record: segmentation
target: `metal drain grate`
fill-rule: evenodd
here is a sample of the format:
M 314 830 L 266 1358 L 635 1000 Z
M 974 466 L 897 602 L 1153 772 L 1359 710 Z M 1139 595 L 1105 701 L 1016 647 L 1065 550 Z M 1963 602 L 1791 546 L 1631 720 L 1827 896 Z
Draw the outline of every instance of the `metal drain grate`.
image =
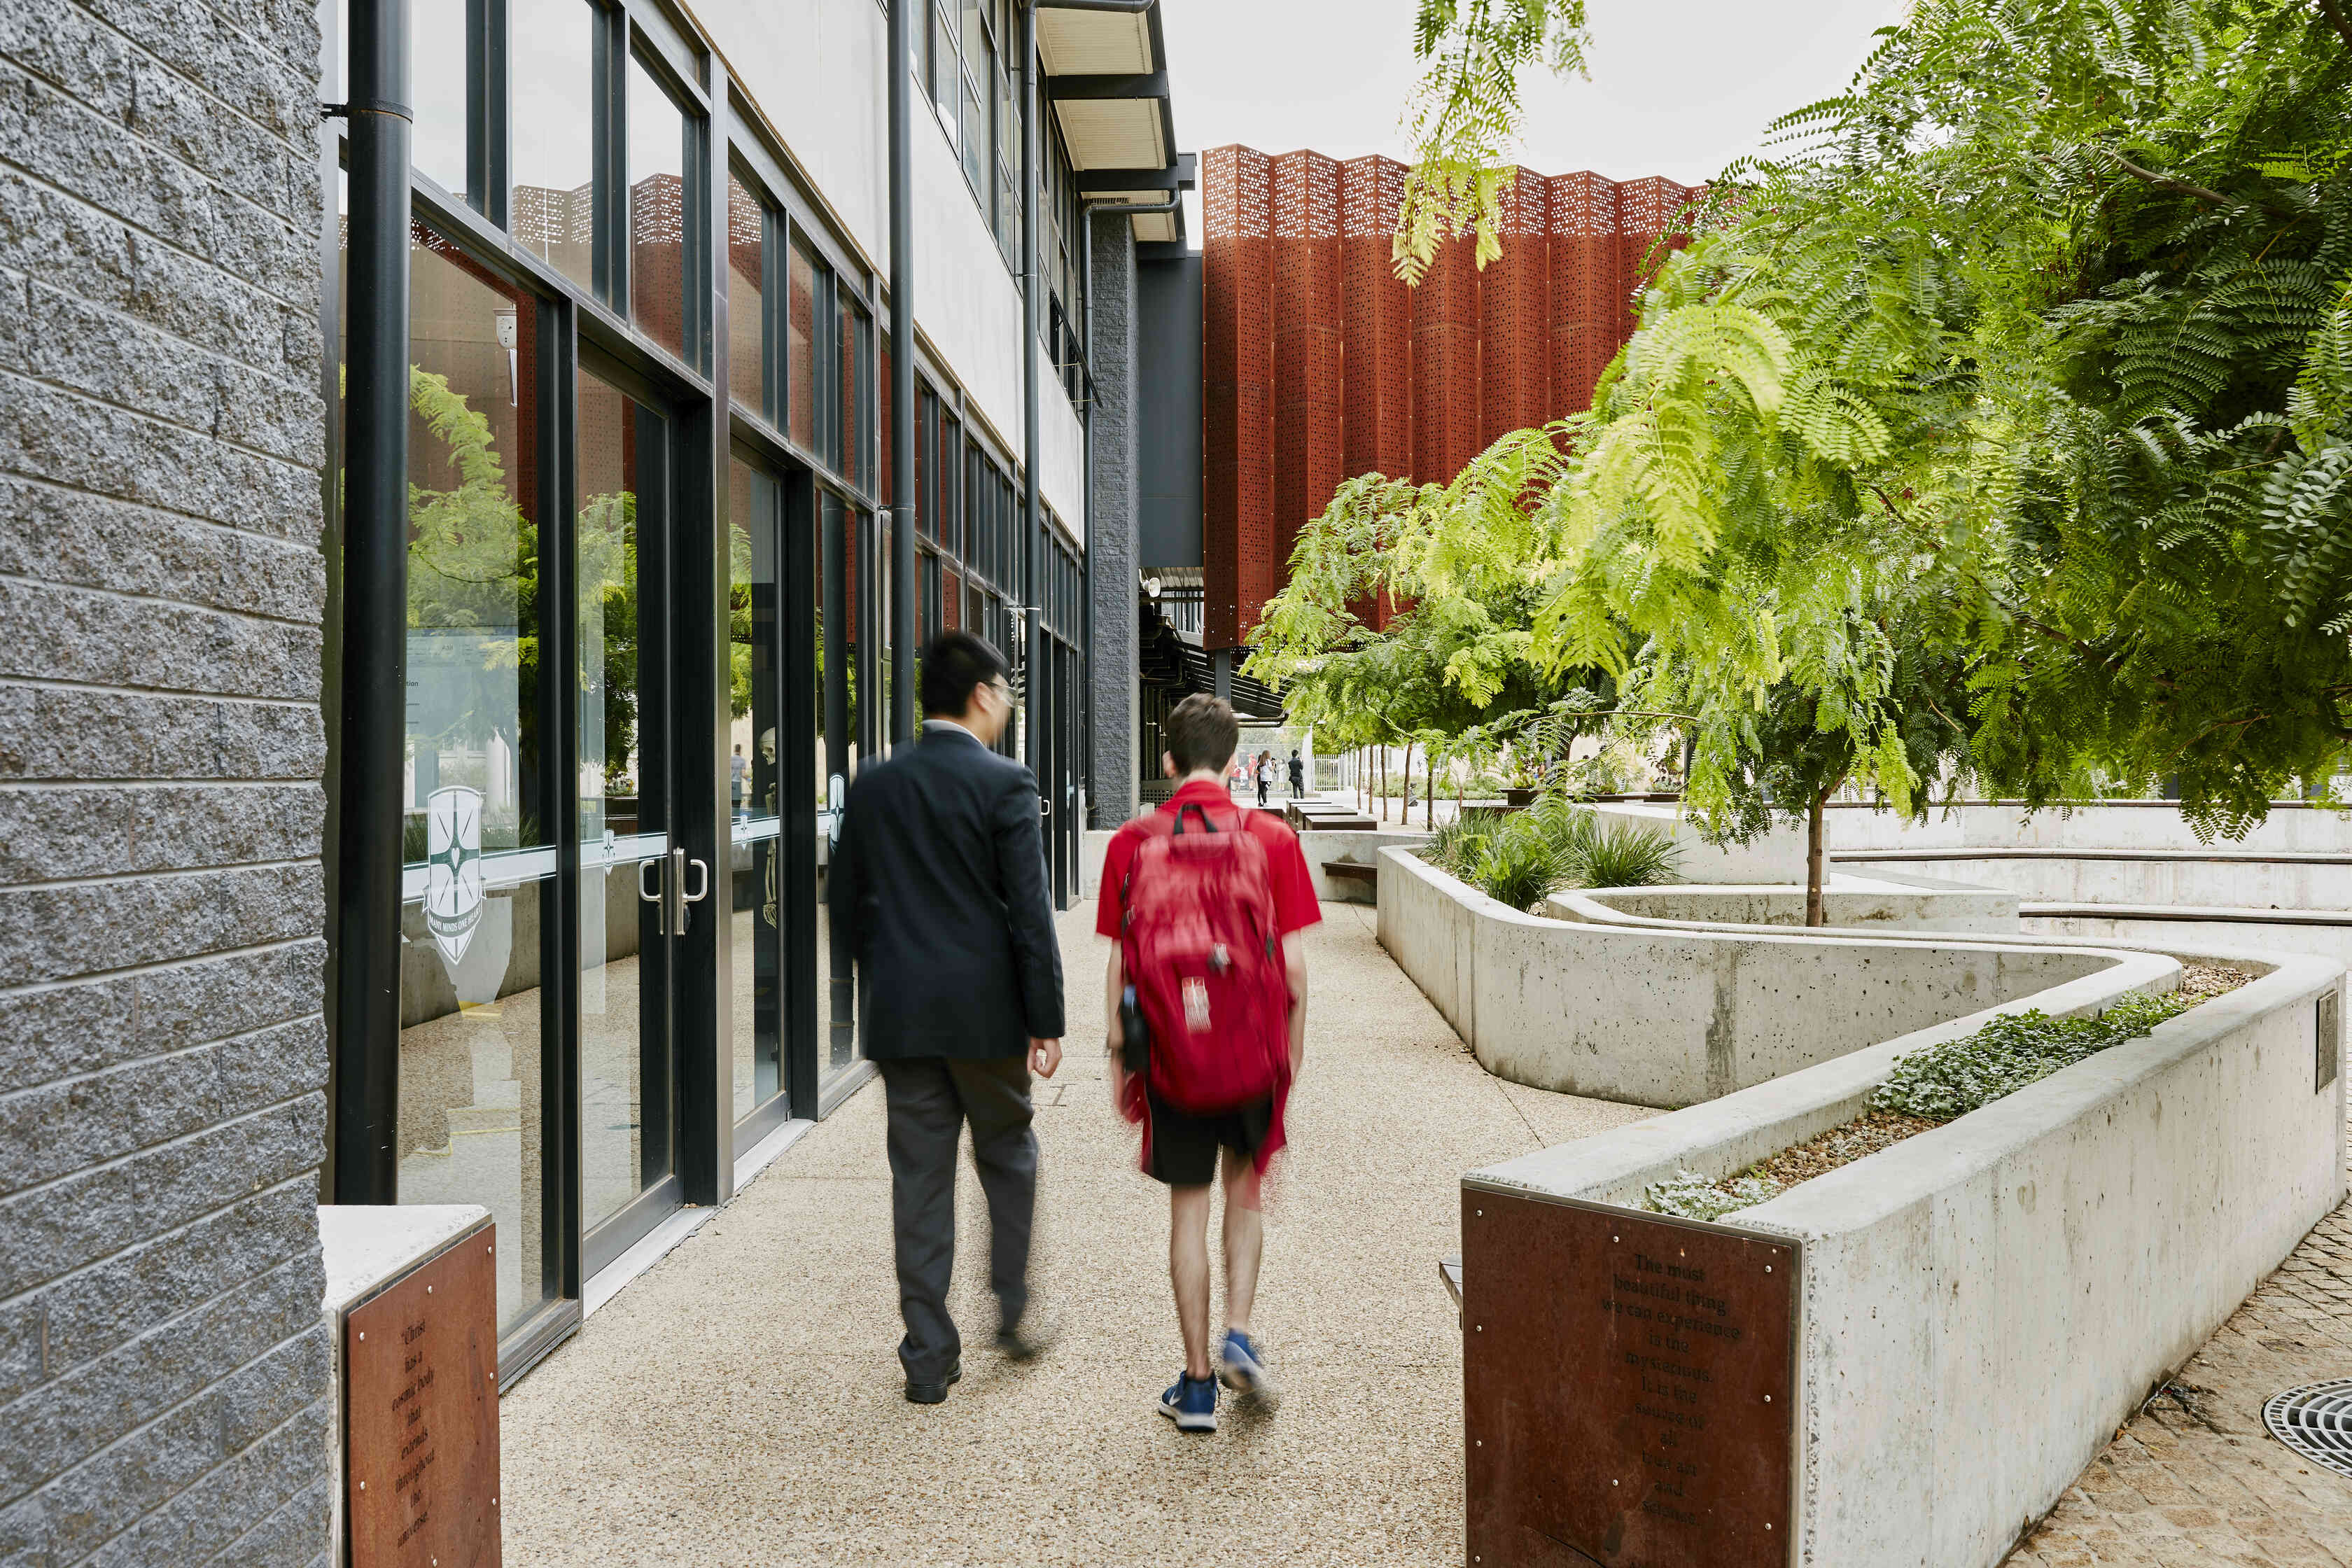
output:
M 2352 1477 L 2352 1379 L 2343 1379 L 2291 1388 L 2271 1397 L 2262 1409 L 2265 1426 L 2284 1444 L 2313 1461 L 2347 1477 Z

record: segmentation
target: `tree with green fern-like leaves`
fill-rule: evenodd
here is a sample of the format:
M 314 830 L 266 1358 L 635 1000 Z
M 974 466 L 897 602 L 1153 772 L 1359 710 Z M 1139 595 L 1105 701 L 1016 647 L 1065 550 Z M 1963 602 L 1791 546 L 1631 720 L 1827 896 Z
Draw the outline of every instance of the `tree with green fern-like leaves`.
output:
M 1773 154 L 1730 167 L 1692 218 L 1689 249 L 1654 258 L 1633 335 L 1581 416 L 1557 430 L 1558 473 L 1507 496 L 1543 539 L 1523 565 L 1543 582 L 1523 656 L 1540 672 L 1656 670 L 1699 727 L 1688 795 L 1699 813 L 1736 817 L 1755 772 L 1738 711 L 1767 750 L 1795 754 L 1821 733 L 1846 736 L 1859 782 L 1912 806 L 1924 706 L 1904 697 L 1904 668 L 1955 672 L 1924 689 L 1979 781 L 2039 805 L 2110 784 L 2145 790 L 2170 780 L 2200 832 L 2242 833 L 2294 779 L 2327 771 L 2352 733 L 2352 23 L 2341 0 L 1922 0 L 1843 93 L 1785 117 Z M 1489 206 L 1525 67 L 1585 63 L 1580 3 L 1424 3 L 1417 41 L 1432 69 L 1422 102 L 1468 105 L 1413 122 L 1435 176 L 1410 186 L 1396 247 L 1408 275 Z

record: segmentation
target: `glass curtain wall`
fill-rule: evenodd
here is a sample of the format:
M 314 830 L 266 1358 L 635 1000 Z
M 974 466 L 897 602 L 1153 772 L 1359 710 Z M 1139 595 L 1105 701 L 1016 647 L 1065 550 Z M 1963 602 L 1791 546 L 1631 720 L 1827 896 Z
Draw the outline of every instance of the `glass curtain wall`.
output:
M 784 1090 L 785 976 L 781 868 L 782 787 L 783 525 L 781 489 L 771 475 L 736 457 L 729 462 L 730 577 L 729 673 L 730 910 L 733 997 L 730 1059 L 733 1113 L 739 1122 L 767 1107 Z
M 412 231 L 406 709 L 397 1176 L 401 1202 L 483 1204 L 498 1226 L 498 1302 L 502 1331 L 530 1316 L 555 1289 L 548 1237 L 560 1214 L 546 1185 L 547 1049 L 560 1031 L 542 978 L 561 969 L 556 893 L 557 682 L 547 663 L 539 527 L 547 496 L 538 458 L 546 413 L 538 395 L 542 342 L 537 301 L 509 287 L 421 225 Z
M 593 1230 L 673 1173 L 674 1077 L 670 1033 L 675 958 L 662 916 L 665 877 L 676 877 L 668 736 L 667 423 L 662 415 L 590 374 L 578 379 L 576 481 L 580 500 L 572 532 L 576 777 L 574 824 L 579 848 L 578 1005 L 584 1226 Z
M 732 1156 L 679 1115 L 693 1085 L 709 1081 L 742 1131 L 827 1107 L 863 1076 L 853 1005 L 823 919 L 827 861 L 847 786 L 887 735 L 892 595 L 914 593 L 922 633 L 966 625 L 1012 650 L 1015 508 L 1011 479 L 928 384 L 917 429 L 919 575 L 893 583 L 882 497 L 877 333 L 864 275 L 803 212 L 769 149 L 728 133 L 694 58 L 701 42 L 671 14 L 583 0 L 414 0 L 415 105 L 407 542 L 404 580 L 344 587 L 400 595 L 408 610 L 398 926 L 337 936 L 400 945 L 396 1202 L 484 1204 L 498 1224 L 499 1327 L 530 1359 L 573 1323 L 584 1278 Z M 993 227 L 1018 234 L 1005 163 L 1018 154 L 996 0 L 939 0 L 916 66 L 954 133 Z M 713 299 L 727 297 L 725 365 L 711 381 Z
M 509 231 L 516 242 L 583 290 L 595 288 L 593 238 L 600 197 L 595 151 L 604 116 L 595 82 L 596 34 L 611 24 L 592 0 L 506 0 L 511 102 Z

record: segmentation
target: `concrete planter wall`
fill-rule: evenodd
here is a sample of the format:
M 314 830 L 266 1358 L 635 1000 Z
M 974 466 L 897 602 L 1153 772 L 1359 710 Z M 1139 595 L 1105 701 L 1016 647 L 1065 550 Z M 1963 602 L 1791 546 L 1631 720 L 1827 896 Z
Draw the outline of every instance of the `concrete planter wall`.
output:
M 1381 852 L 1379 940 L 1494 1074 L 1538 1088 L 1650 1106 L 1683 1106 L 1727 1095 L 1907 1032 L 2105 973 L 2119 992 L 2173 973 L 2165 960 L 2092 950 L 1989 942 L 1911 942 L 1643 925 L 1580 924 L 1523 915 L 1396 849 Z
M 2352 852 L 2340 856 L 2240 851 L 2223 847 L 2212 850 L 2061 849 L 1876 851 L 1838 861 L 1843 871 L 1867 877 L 1918 874 L 2002 888 L 2029 901 L 2352 911 Z
M 1832 804 L 1826 814 L 1826 833 L 1831 855 L 1871 849 L 1958 847 L 2129 848 L 2281 852 L 2352 853 L 2352 814 L 2296 802 L 2274 803 L 2267 819 L 2242 839 L 2205 845 L 2186 824 L 2175 802 L 2107 802 L 2067 809 L 2053 807 L 2030 816 L 2016 803 L 1969 803 L 1932 813 L 1928 822 L 1914 825 L 1863 804 Z
M 2013 934 L 2019 930 L 2019 895 L 2010 891 L 1909 875 L 1880 876 L 1832 872 L 1824 885 L 1825 913 L 1831 927 Z M 1629 915 L 1663 921 L 1802 927 L 1807 896 L 1803 886 L 1676 886 L 1583 889 L 1580 897 Z M 1550 912 L 1555 918 L 1579 919 L 1569 900 L 1556 900 Z
M 1797 1563 L 1990 1568 L 2055 1500 L 2162 1375 L 2181 1364 L 2344 1194 L 2345 1075 L 2320 1087 L 2320 1005 L 2341 983 L 2340 970 L 2322 960 L 2281 956 L 2260 980 L 1992 1105 L 1728 1217 L 1727 1226 L 1801 1242 Z M 1683 1167 L 1721 1176 L 1851 1118 L 1901 1053 L 1972 1029 L 1975 1017 L 1889 1040 L 1725 1098 L 1470 1173 L 1465 1184 L 1635 1205 L 1643 1185 Z M 2100 1005 L 2159 958 L 2119 953 L 2128 963 L 2063 985 L 2036 1001 L 2055 1013 Z

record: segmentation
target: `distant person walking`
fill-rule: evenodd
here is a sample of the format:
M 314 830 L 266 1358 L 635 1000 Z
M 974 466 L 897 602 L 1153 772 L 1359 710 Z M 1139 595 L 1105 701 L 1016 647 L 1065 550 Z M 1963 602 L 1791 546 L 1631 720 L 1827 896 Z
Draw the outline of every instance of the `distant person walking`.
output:
M 1300 752 L 1295 748 L 1289 756 L 1288 768 L 1290 793 L 1293 799 L 1301 799 L 1306 792 L 1305 778 L 1305 765 Z
M 1262 751 L 1258 756 L 1255 771 L 1256 785 L 1257 804 L 1261 809 L 1269 805 L 1269 794 L 1276 776 L 1271 751 Z
M 862 1038 L 885 1083 L 897 1269 L 905 1333 L 898 1350 L 909 1402 L 937 1405 L 961 1375 L 961 1337 L 945 1307 L 954 1251 L 954 1190 L 958 1145 L 966 1121 L 992 1226 L 991 1287 L 999 1305 L 998 1349 L 1021 1360 L 1045 1348 L 1029 1307 L 1027 1275 L 1038 1163 L 1029 1074 L 1052 1078 L 1060 1062 L 1065 1015 L 1059 950 L 1046 887 L 1038 791 L 1030 770 L 992 752 L 1014 704 L 1003 659 L 970 632 L 945 631 L 924 648 L 920 668 L 924 721 L 919 740 L 861 772 L 850 793 L 830 869 L 832 942 L 856 956 Z
M 1114 1103 L 1143 1127 L 1142 1170 L 1171 1188 L 1170 1268 L 1185 1360 L 1178 1379 L 1158 1405 L 1184 1432 L 1215 1430 L 1219 1381 L 1240 1394 L 1271 1398 L 1274 1376 L 1250 1327 L 1264 1240 L 1260 1180 L 1285 1141 L 1286 1101 L 1303 1060 L 1307 973 L 1301 932 L 1321 918 L 1297 837 L 1274 815 L 1237 809 L 1223 784 L 1239 734 L 1232 708 L 1215 698 L 1197 694 L 1180 702 L 1166 722 L 1163 772 L 1181 783 L 1160 812 L 1122 826 L 1107 848 L 1097 931 L 1118 942 L 1107 966 L 1106 998 Z M 1223 1232 L 1226 1326 L 1213 1360 L 1209 1342 L 1210 1279 L 1206 1223 L 1221 1161 L 1225 1196 Z

